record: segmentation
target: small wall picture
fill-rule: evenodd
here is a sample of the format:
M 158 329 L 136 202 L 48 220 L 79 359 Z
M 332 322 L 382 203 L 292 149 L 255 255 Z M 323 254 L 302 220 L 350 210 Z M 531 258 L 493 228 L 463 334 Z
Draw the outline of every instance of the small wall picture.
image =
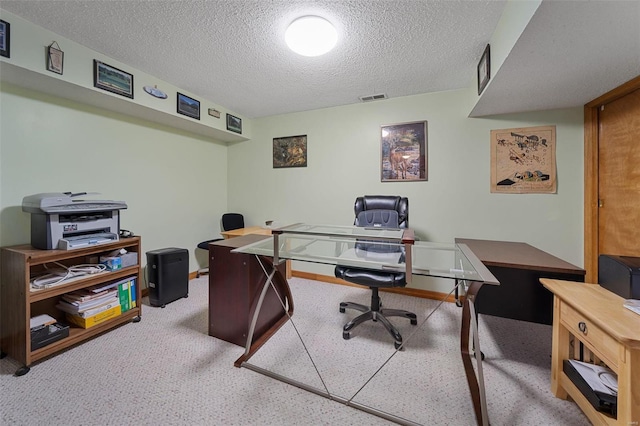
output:
M 10 23 L 0 19 L 0 56 L 10 58 Z
M 226 115 L 227 121 L 227 130 L 235 132 L 241 134 L 242 132 L 242 119 L 227 113 Z
M 47 59 L 46 68 L 50 71 L 59 74 L 63 74 L 63 68 L 64 52 L 60 48 L 57 42 L 54 41 L 52 44 L 47 47 Z
M 200 119 L 200 102 L 192 98 L 178 92 L 177 95 L 177 112 L 179 113 L 198 120 Z
M 412 181 L 427 181 L 427 120 L 419 122 L 413 122 L 381 126 L 381 182 Z
M 273 168 L 307 167 L 307 135 L 300 135 L 296 136 L 273 138 Z
M 480 95 L 488 83 L 491 77 L 490 72 L 490 46 L 488 43 L 479 62 L 477 68 L 478 95 Z
M 109 91 L 113 93 L 133 99 L 134 96 L 133 75 L 114 67 L 94 59 L 94 86 L 103 90 Z

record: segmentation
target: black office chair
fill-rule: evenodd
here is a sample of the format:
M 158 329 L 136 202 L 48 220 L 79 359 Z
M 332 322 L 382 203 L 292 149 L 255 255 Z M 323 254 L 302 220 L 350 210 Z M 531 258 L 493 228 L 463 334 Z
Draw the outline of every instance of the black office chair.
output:
M 369 287 L 372 291 L 371 306 L 350 302 L 340 302 L 340 312 L 344 313 L 346 309 L 354 309 L 363 313 L 343 326 L 343 338 L 347 340 L 351 337 L 351 330 L 366 320 L 379 321 L 384 326 L 394 339 L 394 345 L 397 350 L 402 344 L 402 336 L 386 317 L 401 316 L 410 319 L 411 325 L 417 325 L 417 318 L 415 314 L 404 310 L 382 308 L 382 304 L 379 295 L 379 288 L 406 287 L 406 276 L 404 272 L 397 272 L 373 270 L 338 265 L 335 269 L 335 276 L 349 282 Z M 365 196 L 356 198 L 354 209 L 356 218 L 354 224 L 358 226 L 367 226 L 397 228 L 408 228 L 408 201 L 407 197 L 391 196 Z M 400 247 L 368 242 L 356 242 L 356 251 L 361 250 L 380 253 L 400 252 L 400 261 L 404 261 L 404 249 Z
M 221 227 L 222 231 L 228 231 L 236 229 L 244 228 L 244 219 L 242 214 L 236 213 L 226 213 L 222 215 L 221 223 Z M 222 240 L 224 238 L 217 238 L 210 240 L 204 241 L 198 244 L 196 248 L 202 249 L 208 251 L 210 243 Z M 198 270 L 196 276 L 198 277 L 209 272 L 209 268 L 207 267 Z

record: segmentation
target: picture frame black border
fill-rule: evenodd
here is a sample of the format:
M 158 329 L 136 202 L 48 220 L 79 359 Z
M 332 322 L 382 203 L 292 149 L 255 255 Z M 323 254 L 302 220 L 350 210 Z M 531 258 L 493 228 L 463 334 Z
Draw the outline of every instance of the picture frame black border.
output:
M 308 137 L 305 133 L 305 135 L 299 135 L 273 138 L 272 145 L 272 169 L 293 168 L 298 168 L 307 167 L 308 163 L 308 152 L 307 147 Z M 305 148 L 304 153 L 304 164 L 297 165 L 293 166 L 283 165 L 278 165 L 275 157 L 273 154 L 273 148 L 279 143 L 283 141 L 291 140 L 297 138 L 304 138 L 304 144 Z
M 242 134 L 242 119 L 238 117 L 232 115 L 228 113 L 226 113 L 226 126 L 227 130 L 237 133 Z M 240 124 L 240 126 L 238 127 L 234 126 L 230 121 L 232 118 L 238 120 Z
M 101 61 L 94 59 L 94 65 L 93 69 L 94 79 L 94 87 L 107 91 L 129 98 L 134 99 L 134 78 L 133 74 L 128 73 L 116 67 L 110 65 Z M 129 93 L 125 91 L 116 89 L 110 86 L 100 83 L 99 76 L 99 70 L 100 66 L 105 66 L 113 69 L 124 74 L 130 78 L 131 84 L 131 89 Z
M 200 120 L 200 113 L 201 105 L 199 101 L 184 94 L 177 91 L 177 111 L 178 113 L 189 117 L 195 119 Z M 181 109 L 181 99 L 185 98 L 197 104 L 198 106 L 197 113 L 193 113 L 188 110 Z
M 0 56 L 8 58 L 10 58 L 10 23 L 6 21 L 2 20 L 0 20 L 0 25 L 4 25 L 5 37 L 5 47 L 4 49 L 0 48 Z
M 46 69 L 51 72 L 62 75 L 64 67 L 64 52 L 60 49 L 55 48 L 50 44 L 47 48 L 47 58 Z M 61 60 L 61 66 L 59 71 L 53 67 L 52 60 L 52 52 L 55 54 L 60 54 Z
M 482 93 L 489 81 L 491 76 L 490 68 L 490 46 L 488 43 L 485 49 L 477 66 L 478 96 Z M 485 64 L 484 69 L 485 73 L 481 76 L 481 71 L 483 68 L 483 63 Z

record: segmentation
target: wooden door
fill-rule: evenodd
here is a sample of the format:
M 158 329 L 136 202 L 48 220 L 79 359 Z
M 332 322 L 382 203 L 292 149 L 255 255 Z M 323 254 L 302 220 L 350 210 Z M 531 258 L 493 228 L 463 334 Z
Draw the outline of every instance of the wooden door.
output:
M 640 90 L 636 90 L 618 99 L 604 105 L 599 109 L 598 142 L 598 250 L 599 254 L 607 254 L 627 256 L 640 256 Z
M 585 149 L 584 240 L 586 282 L 598 282 L 598 254 L 622 254 L 630 256 L 640 256 L 639 232 L 640 226 L 640 131 L 640 75 L 585 105 L 584 126 Z

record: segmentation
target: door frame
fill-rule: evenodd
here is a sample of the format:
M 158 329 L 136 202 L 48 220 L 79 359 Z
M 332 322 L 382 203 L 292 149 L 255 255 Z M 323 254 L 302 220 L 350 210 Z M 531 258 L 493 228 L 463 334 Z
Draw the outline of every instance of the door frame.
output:
M 598 219 L 598 184 L 599 162 L 598 154 L 599 124 L 599 113 L 600 107 L 626 95 L 640 88 L 640 75 L 603 95 L 591 101 L 584 106 L 584 199 L 584 268 L 586 272 L 585 282 L 597 283 L 598 277 L 598 250 L 599 246 Z

